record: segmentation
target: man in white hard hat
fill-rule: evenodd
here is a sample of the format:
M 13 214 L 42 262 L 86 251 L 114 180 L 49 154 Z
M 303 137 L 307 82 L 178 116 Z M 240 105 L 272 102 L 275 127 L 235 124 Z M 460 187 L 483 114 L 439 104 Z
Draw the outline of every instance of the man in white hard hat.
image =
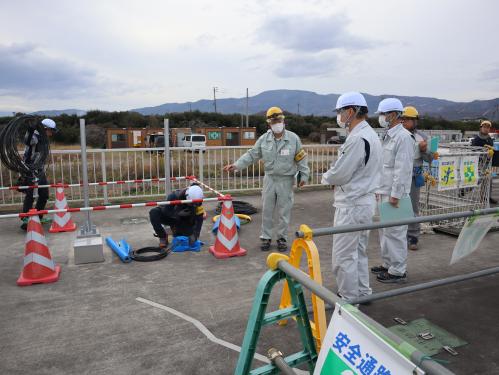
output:
M 380 186 L 377 192 L 380 203 L 387 202 L 397 208 L 401 198 L 408 197 L 411 189 L 414 154 L 414 140 L 409 131 L 404 128 L 401 122 L 403 107 L 401 101 L 396 98 L 388 98 L 381 101 L 378 106 L 379 122 L 380 126 L 388 129 L 382 141 L 383 151 L 383 163 Z M 377 274 L 377 280 L 384 283 L 396 283 L 405 282 L 407 278 L 406 268 L 407 264 L 407 225 L 379 229 L 380 238 L 382 265 L 370 268 L 372 272 Z
M 189 237 L 190 243 L 194 243 L 199 238 L 203 222 L 207 215 L 202 205 L 202 202 L 196 202 L 194 203 L 188 203 L 177 205 L 168 205 L 156 207 L 150 210 L 149 214 L 151 223 L 156 235 L 159 239 L 159 247 L 164 248 L 168 247 L 168 236 L 163 225 L 169 225 L 174 236 L 182 236 Z M 195 182 L 192 185 L 184 189 L 174 191 L 168 195 L 167 201 L 186 200 L 202 200 L 204 196 L 202 189 Z
M 270 250 L 274 222 L 273 217 L 276 210 L 278 215 L 276 224 L 277 244 L 277 249 L 282 252 L 287 250 L 288 229 L 290 220 L 291 209 L 294 201 L 293 188 L 295 177 L 298 173 L 298 187 L 302 187 L 308 180 L 310 171 L 308 166 L 307 155 L 303 148 L 299 137 L 291 131 L 285 129 L 284 112 L 278 107 L 270 107 L 267 112 L 266 117 L 269 130 L 259 138 L 253 147 L 238 159 L 234 164 L 230 164 L 224 167 L 224 172 L 242 170 L 261 159 L 264 161 L 265 174 L 263 183 L 262 196 L 263 206 L 262 210 L 261 245 L 261 250 L 266 251 Z
M 412 181 L 410 196 L 413 209 L 415 216 L 419 216 L 420 189 L 425 183 L 425 179 L 423 175 L 423 161 L 430 162 L 433 156 L 427 142 L 428 136 L 417 128 L 419 118 L 419 114 L 416 108 L 412 106 L 408 106 L 404 108 L 401 120 L 404 126 L 412 135 L 414 139 L 414 145 L 415 149 L 413 166 Z M 418 249 L 418 245 L 420 233 L 420 223 L 415 223 L 408 226 L 407 236 L 408 248 L 414 251 Z
M 368 110 L 367 104 L 363 95 L 357 92 L 348 92 L 339 97 L 336 104 L 337 122 L 340 127 L 348 129 L 348 135 L 345 142 L 339 150 L 339 157 L 335 163 L 322 177 L 322 184 L 334 185 L 334 226 L 356 225 L 372 223 L 376 203 L 375 192 L 378 188 L 382 165 L 382 149 L 380 141 L 376 133 L 366 121 Z M 333 235 L 333 273 L 337 280 L 339 296 L 348 300 L 368 295 L 372 292 L 369 283 L 368 257 L 366 252 L 369 235 L 369 231 L 359 231 Z
M 35 164 L 38 159 L 39 161 L 41 143 L 44 139 L 35 127 L 30 127 L 24 137 L 25 148 L 23 158 L 23 159 L 27 166 Z M 21 185 L 46 185 L 48 183 L 44 167 L 42 170 L 33 171 L 33 176 L 21 176 L 20 182 Z M 37 195 L 35 209 L 38 210 L 44 210 L 49 197 L 49 188 L 36 188 Z M 35 198 L 35 189 L 27 189 L 21 191 L 25 194 L 22 212 L 27 212 L 32 209 Z M 48 138 L 52 137 L 58 130 L 54 120 L 47 118 L 41 121 L 41 125 L 42 125 Z M 22 219 L 21 229 L 26 230 L 29 218 L 28 217 Z M 50 221 L 48 218 L 44 218 L 41 216 L 42 223 Z M 35 175 L 35 180 L 32 179 Z

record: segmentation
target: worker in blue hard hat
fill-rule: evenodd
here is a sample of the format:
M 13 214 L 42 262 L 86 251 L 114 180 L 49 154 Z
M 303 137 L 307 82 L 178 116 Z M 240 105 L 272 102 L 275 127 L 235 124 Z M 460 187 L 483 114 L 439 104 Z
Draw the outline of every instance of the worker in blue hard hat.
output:
M 337 122 L 340 127 L 348 129 L 348 136 L 338 152 L 339 158 L 322 177 L 322 184 L 334 185 L 334 226 L 360 225 L 372 223 L 376 203 L 375 198 L 375 192 L 378 187 L 382 165 L 382 149 L 380 141 L 376 133 L 366 121 L 368 110 L 367 104 L 363 95 L 357 92 L 348 92 L 339 97 L 336 104 Z M 371 294 L 368 265 L 367 248 L 369 231 L 358 231 L 347 233 L 333 235 L 333 249 L 332 253 L 333 273 L 336 278 L 339 296 L 345 299 L 353 299 Z
M 400 199 L 408 197 L 411 189 L 414 154 L 414 140 L 409 131 L 402 125 L 401 118 L 404 110 L 401 101 L 396 98 L 386 98 L 380 102 L 378 106 L 379 122 L 380 126 L 388 129 L 382 140 L 383 152 L 383 163 L 380 186 L 377 191 L 379 203 L 389 202 L 393 207 L 398 207 Z M 377 280 L 384 283 L 396 283 L 405 282 L 407 278 L 406 268 L 407 264 L 407 225 L 402 226 L 383 228 L 379 230 L 382 264 L 371 268 L 371 272 L 377 274 Z

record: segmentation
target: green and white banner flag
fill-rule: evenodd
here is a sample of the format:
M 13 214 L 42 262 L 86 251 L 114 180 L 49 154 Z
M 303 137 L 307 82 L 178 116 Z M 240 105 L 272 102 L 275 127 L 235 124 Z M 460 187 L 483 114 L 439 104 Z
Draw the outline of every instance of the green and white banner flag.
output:
M 335 310 L 327 331 L 325 339 L 321 349 L 313 375 L 405 375 L 424 374 L 424 372 L 381 338 L 357 318 L 350 310 L 355 308 L 349 305 L 343 306 L 336 304 Z
M 468 218 L 465 223 L 460 233 L 452 254 L 450 263 L 451 265 L 474 252 L 476 250 L 487 233 L 494 224 L 498 222 L 499 217 L 496 213 L 495 215 L 488 215 Z

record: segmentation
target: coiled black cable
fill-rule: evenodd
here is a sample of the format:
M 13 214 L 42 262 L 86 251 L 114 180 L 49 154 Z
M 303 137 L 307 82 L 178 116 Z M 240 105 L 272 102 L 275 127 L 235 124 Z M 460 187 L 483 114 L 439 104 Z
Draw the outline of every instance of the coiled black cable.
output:
M 45 164 L 50 152 L 50 147 L 48 137 L 43 126 L 38 117 L 31 115 L 23 115 L 12 119 L 0 132 L 0 159 L 5 166 L 10 170 L 18 173 L 22 176 L 30 178 L 35 177 L 45 170 Z M 38 157 L 31 163 L 26 163 L 20 153 L 19 146 L 22 145 L 23 150 L 25 145 L 25 138 L 27 134 L 32 134 L 37 131 L 38 142 L 37 147 Z
M 135 250 L 133 250 L 130 256 L 133 260 L 142 262 L 146 262 L 157 261 L 162 259 L 166 257 L 172 250 L 168 248 L 152 247 L 145 247 Z M 152 255 L 143 255 L 145 254 L 154 254 Z
M 234 213 L 239 214 L 251 215 L 256 213 L 258 211 L 257 210 L 254 206 L 247 202 L 241 201 L 233 201 Z M 222 204 L 220 202 L 216 209 L 216 213 L 220 215 Z

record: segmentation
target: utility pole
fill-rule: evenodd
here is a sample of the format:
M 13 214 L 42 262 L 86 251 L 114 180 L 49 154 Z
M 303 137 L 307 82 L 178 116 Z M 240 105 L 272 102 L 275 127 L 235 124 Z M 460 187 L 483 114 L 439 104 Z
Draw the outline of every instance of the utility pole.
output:
M 249 91 L 247 87 L 246 89 L 246 126 L 248 129 L 249 125 Z
M 213 91 L 214 105 L 214 112 L 217 113 L 216 98 L 216 92 L 218 91 L 218 87 L 213 87 Z
M 300 104 L 298 101 L 297 106 L 297 114 L 300 115 Z
M 189 105 L 189 112 L 192 112 L 192 106 L 190 102 Z

